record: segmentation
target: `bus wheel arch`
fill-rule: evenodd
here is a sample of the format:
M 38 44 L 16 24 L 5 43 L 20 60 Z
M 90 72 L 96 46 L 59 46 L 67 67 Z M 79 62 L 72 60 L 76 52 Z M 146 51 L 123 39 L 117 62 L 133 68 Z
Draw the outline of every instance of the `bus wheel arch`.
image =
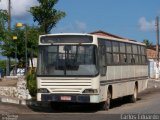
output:
M 107 92 L 108 91 L 109 91 L 111 95 L 111 100 L 112 98 L 112 94 L 113 92 L 112 85 L 109 85 L 108 88 Z
M 137 88 L 138 91 L 138 80 L 137 82 L 136 80 L 135 85 Z

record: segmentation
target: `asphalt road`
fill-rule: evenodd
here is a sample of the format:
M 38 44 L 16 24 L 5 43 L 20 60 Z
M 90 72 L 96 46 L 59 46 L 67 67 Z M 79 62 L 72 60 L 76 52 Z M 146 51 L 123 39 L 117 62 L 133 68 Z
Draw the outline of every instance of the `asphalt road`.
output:
M 129 103 L 125 101 L 122 99 L 114 100 L 112 104 L 112 108 L 108 111 L 102 111 L 97 108 L 94 106 L 82 106 L 84 105 L 73 106 L 68 109 L 64 108 L 63 110 L 57 111 L 53 111 L 51 108 L 47 107 L 42 108 L 36 107 L 26 106 L 16 105 L 12 104 L 0 103 L 0 112 L 1 116 L 0 117 L 4 120 L 7 118 L 11 118 L 15 120 L 103 120 L 110 119 L 115 120 L 120 119 L 124 120 L 133 119 L 131 120 L 140 119 L 147 117 L 151 119 L 151 120 L 154 118 L 155 120 L 160 119 L 160 88 L 151 88 L 144 91 L 145 92 L 139 94 L 138 101 L 135 103 Z M 150 116 L 146 115 L 150 114 Z

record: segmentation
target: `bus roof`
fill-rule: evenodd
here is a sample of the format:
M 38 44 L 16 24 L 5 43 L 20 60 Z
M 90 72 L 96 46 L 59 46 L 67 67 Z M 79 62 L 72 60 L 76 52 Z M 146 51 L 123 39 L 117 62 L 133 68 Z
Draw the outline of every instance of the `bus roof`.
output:
M 112 37 L 99 35 L 95 34 L 83 33 L 57 33 L 53 34 L 50 34 L 40 35 L 40 37 L 51 36 L 56 36 L 60 35 L 64 36 L 69 35 L 73 35 L 82 36 L 80 35 L 85 36 L 93 36 L 98 38 L 107 39 L 115 41 L 119 41 L 123 42 L 137 44 L 146 46 L 145 45 L 145 44 L 141 42 L 139 42 L 135 40 L 128 39 L 124 38 L 125 39 L 118 38 L 114 37 L 116 38 Z
M 80 35 L 84 36 L 85 35 L 90 36 L 94 36 L 92 34 L 84 33 L 57 33 L 53 34 L 50 34 L 40 35 L 40 37 L 45 36 L 50 36 L 63 35 Z

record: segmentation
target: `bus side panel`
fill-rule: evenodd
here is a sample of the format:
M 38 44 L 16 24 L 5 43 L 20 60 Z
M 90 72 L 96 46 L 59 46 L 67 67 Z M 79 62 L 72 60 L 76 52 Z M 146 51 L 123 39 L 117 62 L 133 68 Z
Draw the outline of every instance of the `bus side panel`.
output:
M 105 101 L 106 101 L 107 97 L 107 95 L 108 85 L 100 85 L 100 102 Z
M 112 91 L 112 97 L 113 99 L 116 98 L 133 94 L 134 92 L 135 83 L 138 82 L 138 92 L 142 91 L 142 90 L 146 89 L 147 85 L 147 81 L 146 78 L 148 73 L 147 72 L 148 70 L 147 65 L 122 65 L 120 66 L 107 66 L 107 74 L 106 72 L 107 81 L 109 81 L 109 84 L 107 85 L 112 85 L 113 90 Z

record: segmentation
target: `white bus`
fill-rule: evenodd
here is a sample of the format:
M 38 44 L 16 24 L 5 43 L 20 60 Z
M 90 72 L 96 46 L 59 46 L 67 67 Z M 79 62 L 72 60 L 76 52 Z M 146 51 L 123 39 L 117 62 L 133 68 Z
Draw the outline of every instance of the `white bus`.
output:
M 57 108 L 62 103 L 101 103 L 103 110 L 108 110 L 110 106 L 110 101 L 120 97 L 127 96 L 132 102 L 136 102 L 138 92 L 142 91 L 147 87 L 148 69 L 146 57 L 146 49 L 144 44 L 139 42 L 122 39 L 112 38 L 103 36 L 87 34 L 65 33 L 59 34 L 52 34 L 44 35 L 40 36 L 39 41 L 39 50 L 37 72 L 37 101 L 47 101 L 52 103 L 53 107 Z

